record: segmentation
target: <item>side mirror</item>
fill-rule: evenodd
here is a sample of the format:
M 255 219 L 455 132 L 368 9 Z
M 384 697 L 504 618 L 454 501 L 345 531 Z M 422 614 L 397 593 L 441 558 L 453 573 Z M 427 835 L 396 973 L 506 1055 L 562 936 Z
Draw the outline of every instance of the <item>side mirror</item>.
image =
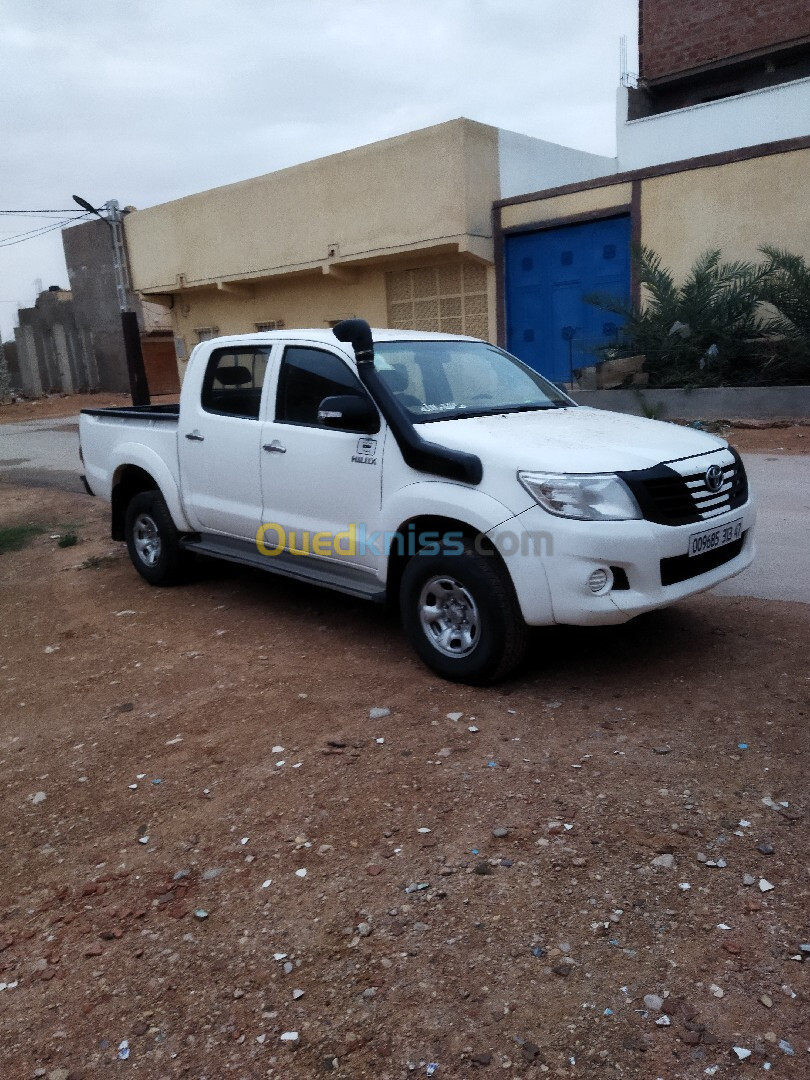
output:
M 328 397 L 322 400 L 319 406 L 317 416 L 319 424 L 332 428 L 364 434 L 373 434 L 378 432 L 380 427 L 379 416 L 375 408 L 368 398 L 355 394 L 349 394 Z

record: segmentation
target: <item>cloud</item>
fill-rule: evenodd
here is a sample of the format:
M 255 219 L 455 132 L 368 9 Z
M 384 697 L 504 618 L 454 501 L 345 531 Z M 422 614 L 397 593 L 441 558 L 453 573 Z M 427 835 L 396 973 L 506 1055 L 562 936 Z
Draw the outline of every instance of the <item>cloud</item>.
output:
M 635 36 L 635 0 L 291 0 L 174 0 L 160 5 L 149 0 L 113 4 L 106 0 L 27 0 L 23 5 L 7 5 L 0 31 L 5 95 L 0 131 L 4 167 L 0 184 L 0 209 L 68 207 L 74 192 L 100 204 L 111 198 L 142 207 L 464 115 L 477 120 L 600 153 L 612 153 L 619 35 Z M 0 250 L 0 300 L 33 301 L 33 279 L 67 283 L 58 234 Z M 0 232 L 7 235 L 33 227 L 39 220 L 3 217 Z M 0 325 L 7 336 L 14 306 L 0 302 Z

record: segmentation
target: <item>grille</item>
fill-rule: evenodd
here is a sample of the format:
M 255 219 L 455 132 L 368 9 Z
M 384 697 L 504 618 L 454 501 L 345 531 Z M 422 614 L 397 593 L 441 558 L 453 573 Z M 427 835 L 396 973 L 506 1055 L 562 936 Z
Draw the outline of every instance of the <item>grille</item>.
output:
M 748 484 L 743 464 L 738 454 L 730 449 L 734 461 L 721 465 L 723 476 L 722 484 L 718 492 L 711 492 L 706 485 L 705 470 L 683 476 L 669 466 L 661 465 L 651 469 L 619 474 L 633 493 L 645 518 L 656 523 L 675 526 L 709 520 L 745 504 L 748 498 Z
M 660 563 L 661 582 L 664 587 L 693 578 L 725 564 L 738 556 L 743 548 L 745 533 L 739 539 L 718 549 L 699 555 L 691 557 L 684 555 L 662 559 Z

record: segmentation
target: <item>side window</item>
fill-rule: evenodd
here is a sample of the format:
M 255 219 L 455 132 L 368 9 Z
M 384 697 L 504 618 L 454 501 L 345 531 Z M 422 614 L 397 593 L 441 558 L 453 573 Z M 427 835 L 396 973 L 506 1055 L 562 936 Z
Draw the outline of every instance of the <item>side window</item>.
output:
M 317 349 L 299 346 L 288 346 L 285 351 L 279 376 L 276 410 L 276 420 L 280 422 L 318 426 L 317 414 L 320 403 L 325 397 L 346 394 L 367 395 L 356 376 L 342 360 L 334 354 Z
M 210 412 L 259 420 L 262 391 L 270 352 L 269 348 L 245 348 L 229 349 L 216 349 L 210 357 L 203 384 L 201 399 L 203 409 Z

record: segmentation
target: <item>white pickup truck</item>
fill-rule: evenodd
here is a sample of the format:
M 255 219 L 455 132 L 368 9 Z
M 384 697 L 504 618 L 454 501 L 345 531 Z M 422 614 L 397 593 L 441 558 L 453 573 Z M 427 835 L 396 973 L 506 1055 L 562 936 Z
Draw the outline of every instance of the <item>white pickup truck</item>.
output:
M 398 603 L 406 635 L 423 662 L 445 678 L 472 683 L 489 683 L 515 667 L 526 649 L 529 625 L 618 623 L 707 589 L 744 569 L 753 560 L 755 510 L 740 457 L 722 439 L 690 428 L 582 407 L 517 359 L 481 340 L 444 334 L 374 330 L 361 320 L 349 320 L 330 330 L 290 330 L 220 338 L 198 345 L 190 358 L 178 405 L 84 410 L 80 422 L 81 450 L 89 491 L 112 502 L 112 537 L 126 542 L 137 572 L 155 586 L 182 580 L 193 552 L 242 563 L 372 600 Z

